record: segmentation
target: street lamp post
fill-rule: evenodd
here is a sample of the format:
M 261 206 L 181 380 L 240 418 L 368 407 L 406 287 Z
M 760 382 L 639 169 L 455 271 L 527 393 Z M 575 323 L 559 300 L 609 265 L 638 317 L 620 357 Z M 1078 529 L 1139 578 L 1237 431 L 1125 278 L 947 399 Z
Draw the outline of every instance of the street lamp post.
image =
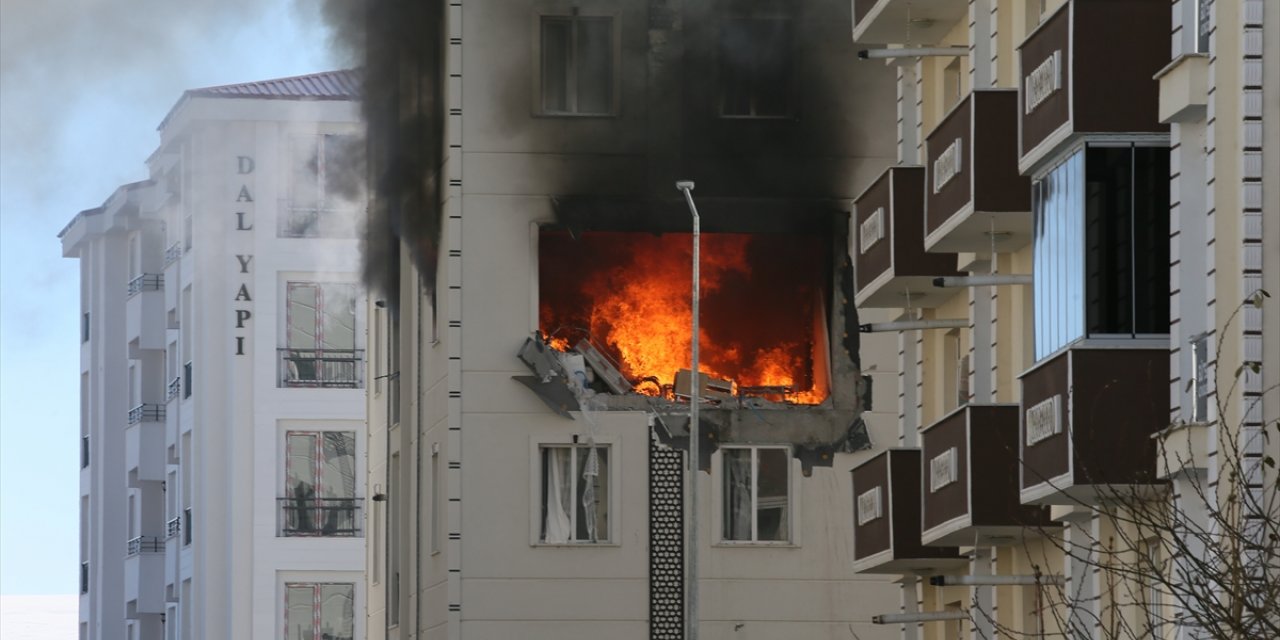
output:
M 699 370 L 699 312 L 700 284 L 700 218 L 690 191 L 694 189 L 694 181 L 684 180 L 676 182 L 676 188 L 683 193 L 692 217 L 692 312 L 690 414 L 689 427 L 690 515 L 688 529 L 688 540 L 686 593 L 687 601 L 686 640 L 698 640 L 698 523 L 699 519 L 698 500 L 699 444 L 699 412 L 701 380 Z

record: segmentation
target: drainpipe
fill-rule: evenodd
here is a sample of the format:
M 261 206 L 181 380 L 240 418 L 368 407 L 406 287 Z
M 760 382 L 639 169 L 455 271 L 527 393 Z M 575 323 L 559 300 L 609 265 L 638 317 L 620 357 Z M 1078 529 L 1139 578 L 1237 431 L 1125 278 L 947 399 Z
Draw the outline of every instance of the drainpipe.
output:
M 969 615 L 962 611 L 943 611 L 941 612 L 897 613 L 876 615 L 871 618 L 872 624 L 898 624 L 957 620 L 964 620 L 969 619 Z
M 968 56 L 969 52 L 968 47 L 928 47 L 926 48 L 897 48 L 865 49 L 858 52 L 858 59 L 892 59 L 910 57 L 955 57 Z
M 700 218 L 691 195 L 694 185 L 693 181 L 683 180 L 676 182 L 676 188 L 683 193 L 692 217 L 692 333 L 691 342 L 692 370 L 690 396 L 689 456 L 690 460 L 690 503 L 691 515 L 689 525 L 688 576 L 686 590 L 687 603 L 686 638 L 690 640 L 698 640 L 698 514 L 698 480 L 700 460 L 699 447 L 700 442 L 699 411 L 701 379 L 699 369 L 700 232 Z
M 868 323 L 860 325 L 860 332 L 864 333 L 932 329 L 945 329 L 966 328 L 970 325 L 967 319 L 924 319 L 920 320 L 908 320 L 878 323 Z
M 1029 274 L 989 274 L 985 275 L 960 276 L 952 277 L 938 277 L 933 279 L 933 286 L 941 288 L 966 287 L 1017 285 L 1033 285 L 1033 277 Z

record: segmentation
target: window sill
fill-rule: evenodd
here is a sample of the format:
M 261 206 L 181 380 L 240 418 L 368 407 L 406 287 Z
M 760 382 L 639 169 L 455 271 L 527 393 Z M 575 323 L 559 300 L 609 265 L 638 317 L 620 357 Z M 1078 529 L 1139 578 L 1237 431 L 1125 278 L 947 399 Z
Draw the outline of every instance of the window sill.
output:
M 554 119 L 558 118 L 577 119 L 615 119 L 619 117 L 619 114 L 615 112 L 611 113 L 597 113 L 543 112 L 535 112 L 531 115 L 536 118 L 543 118 Z
M 529 546 L 536 548 L 575 548 L 579 549 L 586 548 L 618 548 L 622 546 L 621 543 L 613 542 L 577 542 L 557 543 L 535 542 Z
M 721 540 L 711 544 L 712 548 L 750 548 L 799 549 L 800 545 L 796 543 L 788 541 L 759 541 L 755 542 L 743 541 L 725 541 Z

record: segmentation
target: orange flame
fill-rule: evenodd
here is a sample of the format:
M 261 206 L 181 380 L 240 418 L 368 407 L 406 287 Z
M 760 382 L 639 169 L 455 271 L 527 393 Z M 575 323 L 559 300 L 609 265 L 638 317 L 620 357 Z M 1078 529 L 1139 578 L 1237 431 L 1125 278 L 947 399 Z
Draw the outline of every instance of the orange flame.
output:
M 619 370 L 632 381 L 655 377 L 663 385 L 672 384 L 676 371 L 691 367 L 691 238 L 689 234 L 588 233 L 575 240 L 560 232 L 544 232 L 540 245 L 540 324 L 558 349 L 586 337 L 616 360 Z M 701 246 L 700 369 L 710 376 L 729 379 L 744 387 L 788 387 L 787 400 L 804 404 L 819 404 L 829 393 L 826 332 L 821 292 L 825 259 L 819 239 L 796 236 L 770 236 L 739 234 L 703 234 Z

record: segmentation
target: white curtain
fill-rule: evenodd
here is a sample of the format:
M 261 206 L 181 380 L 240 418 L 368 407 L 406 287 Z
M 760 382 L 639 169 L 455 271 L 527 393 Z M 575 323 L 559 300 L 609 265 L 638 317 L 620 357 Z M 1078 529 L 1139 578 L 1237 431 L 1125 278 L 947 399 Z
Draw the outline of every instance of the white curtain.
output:
M 751 540 L 753 508 L 751 499 L 752 485 L 752 470 L 751 449 L 726 449 L 723 458 L 725 469 L 725 489 L 724 540 Z
M 571 540 L 573 533 L 570 511 L 573 507 L 572 496 L 572 487 L 571 450 L 566 447 L 551 447 L 544 449 L 545 497 L 546 503 L 544 509 L 545 516 L 543 541 L 549 543 L 565 543 Z

